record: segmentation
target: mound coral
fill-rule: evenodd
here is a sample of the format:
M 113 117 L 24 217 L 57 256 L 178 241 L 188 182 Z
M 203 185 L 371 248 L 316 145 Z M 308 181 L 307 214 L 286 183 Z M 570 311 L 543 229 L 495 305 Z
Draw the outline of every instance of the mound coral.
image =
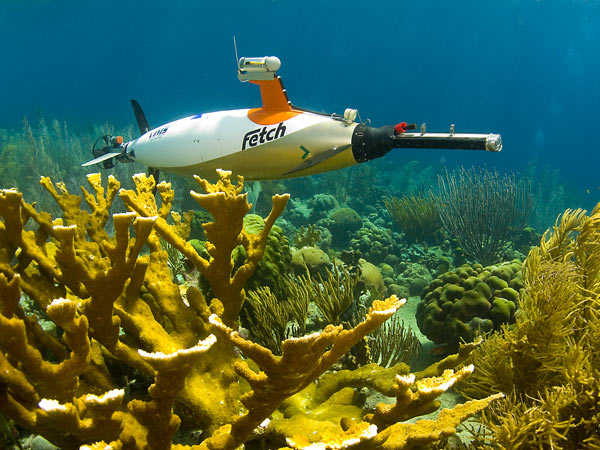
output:
M 293 270 L 296 275 L 304 275 L 308 269 L 312 276 L 320 276 L 326 279 L 328 269 L 330 268 L 331 262 L 329 256 L 324 251 L 317 247 L 304 247 L 293 252 L 291 262 Z
M 356 252 L 360 252 L 363 257 L 374 264 L 379 264 L 385 261 L 389 256 L 401 253 L 399 244 L 400 236 L 396 233 L 392 233 L 389 229 L 375 225 L 369 220 L 363 220 L 363 226 L 352 234 L 350 241 L 350 249 Z
M 418 327 L 428 338 L 437 344 L 444 344 L 455 350 L 461 341 L 472 342 L 476 334 L 500 328 L 503 323 L 512 323 L 522 286 L 521 271 L 521 262 L 517 260 L 493 266 L 484 267 L 478 264 L 472 266 L 465 264 L 436 278 L 423 291 L 416 315 Z
M 332 246 L 342 248 L 348 245 L 351 234 L 361 228 L 363 221 L 362 217 L 354 210 L 348 207 L 340 207 L 332 212 L 327 219 L 325 219 L 319 223 L 326 227 L 331 231 L 333 239 Z
M 259 262 L 254 273 L 247 283 L 246 290 L 256 289 L 262 286 L 269 286 L 272 291 L 277 295 L 281 295 L 285 290 L 285 278 L 288 274 L 292 256 L 287 238 L 280 227 L 274 224 L 269 232 L 263 256 Z M 255 214 L 249 214 L 244 217 L 244 229 L 251 234 L 259 234 L 264 228 L 265 224 L 263 218 Z M 245 260 L 245 250 L 243 246 L 238 246 L 233 255 L 235 262 L 242 264 Z
M 321 219 L 325 218 L 331 211 L 336 209 L 339 206 L 335 198 L 332 194 L 318 193 L 312 197 L 309 203 L 311 210 L 309 220 L 312 223 L 314 223 Z
M 191 215 L 170 213 L 174 194 L 169 183 L 159 183 L 160 205 L 154 197 L 154 178 L 135 175 L 136 191 L 120 189 L 119 181 L 110 176 L 105 189 L 98 174 L 87 176 L 93 192 L 82 189 L 89 211 L 80 208 L 82 198 L 69 193 L 64 184 L 42 178 L 41 183 L 62 209 L 62 218 L 38 211 L 15 190 L 0 190 L 0 413 L 20 426 L 42 435 L 63 449 L 234 449 L 251 440 L 261 441 L 266 448 L 277 446 L 335 448 L 359 445 L 363 448 L 396 449 L 412 447 L 448 436 L 461 421 L 486 407 L 497 395 L 442 411 L 436 421 L 398 422 L 438 408 L 436 397 L 472 371 L 471 367 L 457 371 L 432 371 L 427 379 L 373 368 L 371 372 L 328 374 L 329 383 L 315 383 L 340 356 L 396 312 L 404 302 L 395 297 L 374 302 L 363 321 L 350 329 L 329 325 L 323 331 L 282 342 L 280 357 L 237 333 L 238 317 L 245 298 L 244 287 L 263 254 L 271 227 L 285 206 L 288 196 L 274 196 L 272 209 L 259 233 L 247 233 L 242 220 L 250 209 L 241 181 L 232 184 L 229 172 L 219 171 L 216 184 L 195 178 L 206 194 L 191 192 L 193 199 L 212 214 L 214 221 L 204 224 L 207 258 L 201 257 L 185 239 Z M 208 304 L 200 290 L 192 286 L 187 288 L 173 284 L 162 242 L 167 242 L 185 256 L 209 282 L 214 297 Z M 396 404 L 379 406 L 373 412 L 352 408 L 352 394 L 345 388 L 370 384 L 396 397 Z M 30 299 L 59 329 L 56 335 L 43 330 L 34 316 L 27 315 L 19 304 L 23 295 Z M 171 444 L 182 422 L 203 430 L 196 445 Z M 110 207 L 117 195 L 130 211 L 113 215 L 114 236 L 106 232 Z M 240 266 L 235 269 L 231 253 L 242 244 L 246 257 Z M 320 418 L 310 412 L 341 404 L 350 408 L 333 408 L 334 413 Z M 150 379 L 151 387 L 143 391 L 134 379 Z

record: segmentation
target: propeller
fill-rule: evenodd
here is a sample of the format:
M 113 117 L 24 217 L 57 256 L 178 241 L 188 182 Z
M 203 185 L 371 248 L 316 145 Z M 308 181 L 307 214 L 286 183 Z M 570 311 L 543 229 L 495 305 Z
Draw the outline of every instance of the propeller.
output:
M 150 129 L 149 124 L 145 115 L 138 101 L 134 99 L 131 99 L 131 103 L 138 126 L 141 135 L 147 133 Z M 155 187 L 153 191 L 154 195 L 156 192 L 156 186 L 159 181 L 159 169 L 148 167 L 148 175 L 154 176 L 155 183 Z
M 95 158 L 82 164 L 83 167 L 99 164 L 105 169 L 110 169 L 119 161 L 132 161 L 131 155 L 126 154 L 127 144 L 123 144 L 123 138 L 119 136 L 104 135 L 97 139 L 92 149 L 92 153 Z M 131 103 L 141 136 L 150 130 L 148 122 L 139 102 L 135 99 L 131 99 Z M 159 170 L 154 168 L 150 167 L 147 172 L 154 177 L 156 183 L 158 183 L 159 177 Z M 118 149 L 120 151 L 113 151 Z
M 131 103 L 141 136 L 150 130 L 148 122 L 139 102 L 135 99 L 131 99 Z
M 87 162 L 82 164 L 81 166 L 84 167 L 100 163 L 115 157 L 121 154 L 121 152 L 110 152 L 105 154 Z M 106 168 L 111 168 L 109 167 L 103 167 Z
M 101 163 L 101 168 L 108 169 L 114 167 L 118 157 L 125 157 L 125 146 L 123 143 L 123 137 L 121 136 L 103 135 L 95 141 L 92 149 L 92 153 L 95 158 L 82 164 L 83 167 Z

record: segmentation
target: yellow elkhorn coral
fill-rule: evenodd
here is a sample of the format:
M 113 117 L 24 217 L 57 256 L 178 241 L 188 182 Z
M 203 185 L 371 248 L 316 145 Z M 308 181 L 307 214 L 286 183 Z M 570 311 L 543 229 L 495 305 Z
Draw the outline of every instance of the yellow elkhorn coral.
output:
M 468 368 L 453 374 L 446 363 L 431 370 L 437 378 L 414 381 L 400 365 L 385 370 L 375 365 L 355 371 L 326 372 L 351 347 L 395 313 L 406 301 L 394 296 L 374 303 L 363 321 L 351 329 L 331 325 L 317 333 L 281 342 L 281 357 L 238 334 L 238 317 L 245 298 L 244 286 L 263 255 L 269 232 L 290 196 L 273 196 L 273 207 L 259 234 L 245 231 L 243 217 L 250 210 L 240 177 L 235 185 L 229 172 L 219 170 L 217 184 L 195 178 L 206 193 L 192 192 L 192 197 L 212 214 L 215 221 L 205 224 L 207 258 L 200 256 L 184 238 L 192 214 L 171 213 L 174 192 L 165 181 L 156 186 L 160 200 L 154 196 L 154 178 L 141 174 L 135 176 L 136 191 L 119 189 L 119 182 L 111 177 L 105 190 L 98 175 L 87 176 L 92 191 L 82 190 L 88 209 L 81 209 L 81 197 L 69 193 L 64 185 L 43 177 L 41 182 L 63 211 L 60 218 L 37 210 L 15 190 L 0 190 L 0 413 L 20 426 L 42 435 L 63 449 L 237 449 L 252 440 L 260 440 L 265 447 L 278 445 L 299 448 L 408 448 L 416 442 L 433 442 L 451 433 L 461 421 L 485 407 L 494 397 L 462 405 L 449 412 L 442 412 L 436 422 L 418 425 L 397 422 L 438 407 L 434 398 L 470 372 Z M 182 253 L 210 283 L 212 298 L 208 303 L 201 289 L 173 284 L 164 242 Z M 364 411 L 354 403 L 354 389 L 367 385 L 397 398 L 396 405 L 379 405 L 375 411 Z M 171 443 L 181 423 L 202 430 L 196 445 L 175 445 Z M 54 323 L 59 332 L 47 331 L 22 307 L 22 298 Z M 108 213 L 117 195 L 129 211 L 112 215 Z M 234 267 L 231 252 L 243 245 L 245 259 Z M 110 219 L 115 232 L 107 232 Z

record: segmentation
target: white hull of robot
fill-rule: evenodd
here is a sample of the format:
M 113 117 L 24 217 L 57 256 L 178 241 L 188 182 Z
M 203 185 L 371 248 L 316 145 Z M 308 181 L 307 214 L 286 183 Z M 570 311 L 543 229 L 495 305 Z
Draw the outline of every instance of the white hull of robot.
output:
M 152 130 L 127 144 L 126 151 L 136 161 L 154 168 L 182 174 L 196 174 L 203 177 L 213 177 L 217 168 L 230 170 L 249 179 L 275 179 L 290 176 L 301 176 L 333 170 L 356 164 L 350 148 L 353 131 L 357 124 L 315 113 L 303 112 L 284 121 L 269 125 L 259 125 L 248 118 L 249 109 L 241 109 L 201 114 L 181 119 Z M 301 164 L 331 149 L 344 147 L 343 151 L 314 166 L 286 175 Z

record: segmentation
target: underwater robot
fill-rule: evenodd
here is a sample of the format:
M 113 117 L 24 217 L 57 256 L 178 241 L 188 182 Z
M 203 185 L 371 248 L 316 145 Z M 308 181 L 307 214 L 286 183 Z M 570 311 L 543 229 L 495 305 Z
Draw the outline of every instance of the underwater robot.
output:
M 266 180 L 305 176 L 339 169 L 381 157 L 394 148 L 430 148 L 480 150 L 497 152 L 502 150 L 500 134 L 456 134 L 452 124 L 448 133 L 429 133 L 423 123 L 417 130 L 417 125 L 403 122 L 393 125 L 374 127 L 356 121 L 358 113 L 355 109 L 346 109 L 343 115 L 316 112 L 294 106 L 290 101 L 277 72 L 281 65 L 279 58 L 271 56 L 258 58 L 239 58 L 238 63 L 238 77 L 240 81 L 259 85 L 262 101 L 262 107 L 203 113 L 180 119 L 151 129 L 140 105 L 135 99 L 131 101 L 141 136 L 126 143 L 121 136 L 104 135 L 97 140 L 92 151 L 95 158 L 82 166 L 97 164 L 106 169 L 112 168 L 117 162 L 139 162 L 149 167 L 149 172 L 158 180 L 159 170 L 182 174 L 213 178 L 217 169 L 230 170 L 248 180 Z

